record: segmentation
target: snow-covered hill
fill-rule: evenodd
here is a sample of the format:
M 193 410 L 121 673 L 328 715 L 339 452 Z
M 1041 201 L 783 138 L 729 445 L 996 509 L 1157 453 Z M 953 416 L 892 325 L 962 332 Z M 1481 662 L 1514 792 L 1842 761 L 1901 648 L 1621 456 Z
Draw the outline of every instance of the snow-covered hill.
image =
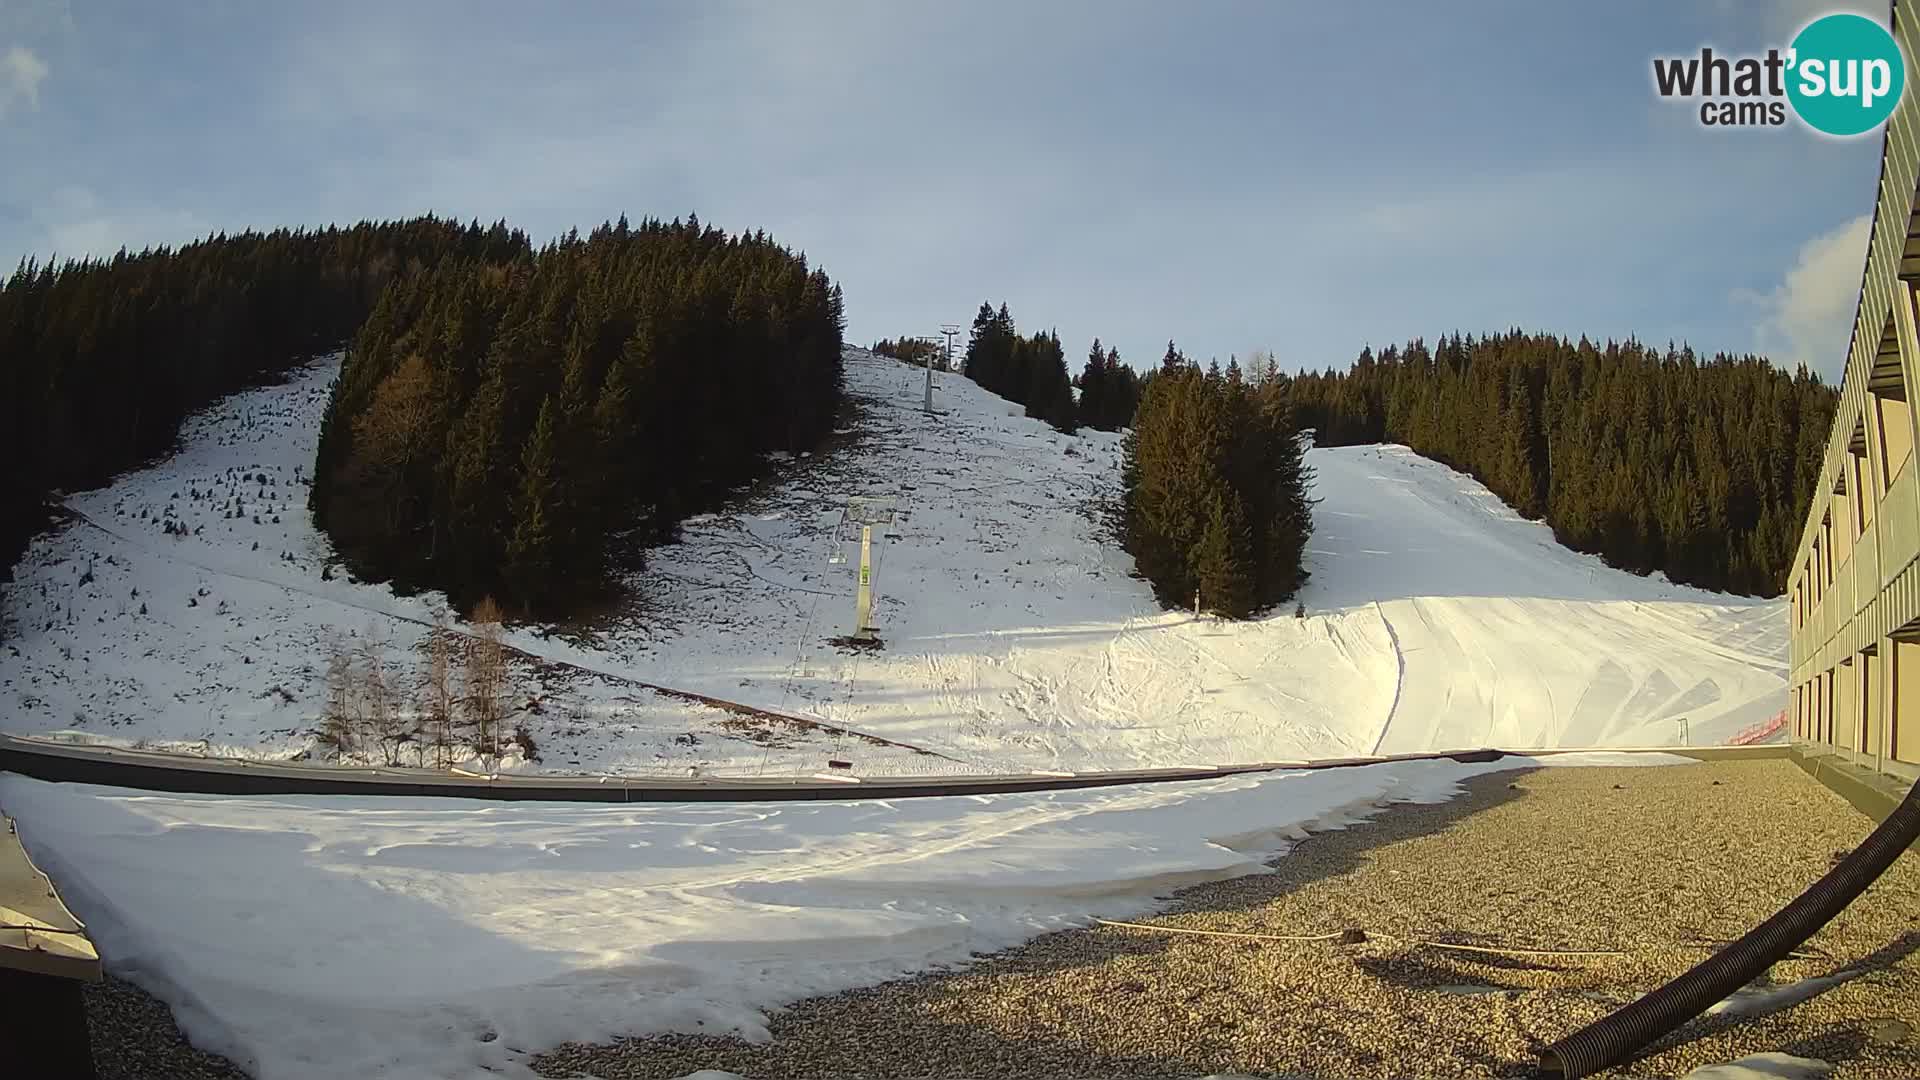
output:
M 1724 597 L 1615 571 L 1556 545 L 1546 527 L 1520 520 L 1474 481 L 1395 446 L 1312 451 L 1319 499 L 1304 620 L 1289 611 L 1240 625 L 1156 608 L 1125 553 L 1101 534 L 1094 507 L 1113 492 L 1120 440 L 1094 431 L 1067 438 L 957 376 L 940 376 L 934 417 L 920 413 L 922 372 L 851 348 L 846 373 L 858 416 L 822 453 L 790 461 L 727 512 L 689 521 L 682 543 L 653 552 L 631 610 L 584 629 L 516 628 L 519 715 L 548 769 L 811 772 L 840 757 L 865 774 L 1211 764 L 1467 746 L 1636 745 L 1716 741 L 1784 706 L 1785 621 L 1782 603 Z M 68 501 L 76 521 L 33 545 L 7 593 L 8 646 L 0 649 L 0 725 L 17 732 L 65 731 L 229 754 L 289 756 L 310 748 L 330 633 L 385 640 L 396 669 L 414 664 L 426 626 L 445 604 L 322 573 L 331 552 L 305 516 L 305 480 L 332 366 L 321 362 L 282 385 L 237 395 L 188 422 L 175 457 Z M 848 651 L 828 643 L 851 629 L 858 534 L 840 524 L 848 496 L 891 497 L 897 513 L 876 542 L 876 651 Z M 837 724 L 853 733 L 810 730 L 662 696 L 643 682 Z

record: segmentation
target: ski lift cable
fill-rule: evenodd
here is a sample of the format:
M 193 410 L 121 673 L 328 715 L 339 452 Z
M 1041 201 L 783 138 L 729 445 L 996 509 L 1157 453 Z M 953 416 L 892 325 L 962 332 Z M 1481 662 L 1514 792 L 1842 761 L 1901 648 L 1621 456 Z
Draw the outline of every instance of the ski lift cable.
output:
M 805 667 L 807 644 L 810 640 L 816 623 L 820 598 L 824 593 L 814 592 L 809 602 L 807 614 L 796 642 L 795 657 L 782 686 L 781 710 L 785 712 L 798 688 L 798 682 Z M 843 506 L 840 517 L 827 541 L 828 564 L 833 563 L 840 548 L 839 539 L 846 520 L 846 513 Z M 772 746 L 770 742 L 763 753 L 760 769 L 761 776 L 769 764 Z

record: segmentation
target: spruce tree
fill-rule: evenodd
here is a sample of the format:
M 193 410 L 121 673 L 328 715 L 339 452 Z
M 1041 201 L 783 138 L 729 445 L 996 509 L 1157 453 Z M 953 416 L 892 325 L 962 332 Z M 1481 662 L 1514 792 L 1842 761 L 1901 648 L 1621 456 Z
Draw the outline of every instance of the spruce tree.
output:
M 1201 608 L 1229 618 L 1240 619 L 1252 616 L 1258 605 L 1251 532 L 1237 494 L 1228 488 L 1220 488 L 1208 502 L 1206 525 L 1190 555 Z
M 1093 341 L 1079 380 L 1078 420 L 1081 425 L 1106 430 L 1112 430 L 1107 423 L 1112 411 L 1106 364 L 1106 355 L 1097 336 Z
M 1062 432 L 1072 434 L 1076 427 L 1075 405 L 1062 347 L 1056 333 L 1034 335 L 1025 345 L 1029 378 L 1029 388 L 1025 397 L 1027 415 L 1046 421 Z
M 1188 363 L 1183 353 L 1179 351 L 1173 341 L 1169 340 L 1168 346 L 1161 363 L 1161 371 L 1169 374 L 1178 371 Z
M 1116 348 L 1109 347 L 1105 368 L 1108 383 L 1106 393 L 1107 399 L 1103 427 L 1107 430 L 1117 430 L 1131 425 L 1140 396 L 1140 379 L 1131 367 L 1123 364 Z
M 560 544 L 559 523 L 555 520 L 559 495 L 556 480 L 556 402 L 552 396 L 543 401 L 536 424 L 522 454 L 520 477 L 513 502 L 514 528 L 506 550 L 508 580 L 523 608 L 531 608 L 541 603 L 545 594 L 555 587 Z
M 990 389 L 997 385 L 998 373 L 995 369 L 996 354 L 994 350 L 993 339 L 994 314 L 990 305 L 983 301 L 971 327 L 967 347 L 964 354 L 962 372 L 971 380 L 982 387 Z
M 1152 585 L 1156 597 L 1165 607 L 1188 607 L 1198 588 L 1203 607 L 1240 619 L 1291 597 L 1305 581 L 1304 549 L 1311 528 L 1310 477 L 1300 458 L 1298 438 L 1286 408 L 1256 401 L 1245 381 L 1207 375 L 1185 364 L 1147 380 L 1123 448 L 1123 540 L 1140 574 Z

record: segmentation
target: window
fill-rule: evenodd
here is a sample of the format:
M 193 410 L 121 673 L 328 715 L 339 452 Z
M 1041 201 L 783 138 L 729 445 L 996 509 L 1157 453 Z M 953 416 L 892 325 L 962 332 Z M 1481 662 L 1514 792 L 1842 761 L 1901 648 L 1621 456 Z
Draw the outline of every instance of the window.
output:
M 1822 543 L 1821 547 L 1822 559 L 1823 586 L 1830 586 L 1834 581 L 1835 561 L 1833 547 L 1833 529 L 1831 515 L 1829 514 L 1823 518 L 1821 527 Z
M 1871 754 L 1875 752 L 1879 729 L 1880 699 L 1881 694 L 1879 658 L 1876 648 L 1868 648 L 1861 653 L 1860 674 L 1860 706 L 1858 720 L 1858 735 L 1854 747 L 1863 753 Z
M 1910 411 L 1903 386 L 1895 397 L 1891 387 L 1886 393 L 1876 393 L 1873 397 L 1882 450 L 1883 485 L 1890 487 L 1912 453 L 1912 432 Z
M 1820 741 L 1832 744 L 1834 732 L 1833 724 L 1835 712 L 1837 683 L 1835 670 L 1830 670 L 1822 676 L 1821 717 L 1821 726 Z
M 1832 517 L 1837 523 L 1833 536 L 1833 560 L 1836 566 L 1844 565 L 1851 554 L 1854 539 L 1859 535 L 1854 512 L 1853 501 L 1843 470 L 1843 474 L 1832 498 Z
M 1861 666 L 1854 657 L 1846 657 L 1836 670 L 1837 680 L 1835 691 L 1835 712 L 1830 741 L 1837 746 L 1848 749 L 1857 749 L 1862 712 L 1861 693 Z
M 1872 469 L 1868 466 L 1862 434 L 1862 446 L 1858 452 L 1850 452 L 1847 459 L 1849 468 L 1847 482 L 1852 495 L 1856 535 L 1864 534 L 1872 520 L 1876 499 L 1872 486 Z

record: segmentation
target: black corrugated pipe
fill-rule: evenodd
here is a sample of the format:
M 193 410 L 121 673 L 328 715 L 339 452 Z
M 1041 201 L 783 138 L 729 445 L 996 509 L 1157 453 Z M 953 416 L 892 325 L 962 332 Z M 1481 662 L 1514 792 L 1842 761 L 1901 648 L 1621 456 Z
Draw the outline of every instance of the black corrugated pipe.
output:
M 1791 903 L 1756 928 L 1689 971 L 1599 1021 L 1551 1045 L 1541 1053 L 1540 1074 L 1575 1080 L 1623 1061 L 1753 980 L 1812 936 L 1875 881 L 1920 835 L 1920 783 L 1916 783 L 1901 804 L 1853 851 Z

